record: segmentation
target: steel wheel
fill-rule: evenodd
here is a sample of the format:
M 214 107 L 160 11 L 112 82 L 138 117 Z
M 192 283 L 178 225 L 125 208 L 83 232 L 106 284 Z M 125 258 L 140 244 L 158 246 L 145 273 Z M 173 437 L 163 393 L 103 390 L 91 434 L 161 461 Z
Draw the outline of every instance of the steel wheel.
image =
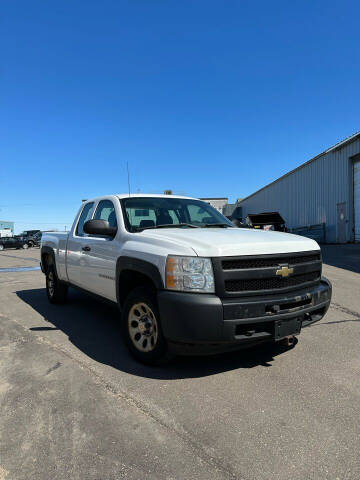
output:
M 59 280 L 57 276 L 56 271 L 53 265 L 47 266 L 46 281 L 46 291 L 48 299 L 52 304 L 62 304 L 66 302 L 68 289 L 68 285 Z
M 47 280 L 49 296 L 52 297 L 54 296 L 55 287 L 55 283 L 53 271 L 49 271 L 48 275 L 47 276 Z
M 128 316 L 128 328 L 130 339 L 137 350 L 141 352 L 151 352 L 156 346 L 158 338 L 158 324 L 155 315 L 149 306 L 142 302 L 133 305 Z

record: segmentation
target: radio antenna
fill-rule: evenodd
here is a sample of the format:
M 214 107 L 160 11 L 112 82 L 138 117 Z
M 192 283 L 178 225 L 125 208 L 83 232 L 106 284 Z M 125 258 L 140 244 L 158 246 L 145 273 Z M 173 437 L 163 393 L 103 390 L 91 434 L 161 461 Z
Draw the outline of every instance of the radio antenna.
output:
M 128 188 L 129 198 L 130 196 L 130 178 L 129 169 L 128 160 L 126 163 L 127 167 L 127 171 L 128 183 Z

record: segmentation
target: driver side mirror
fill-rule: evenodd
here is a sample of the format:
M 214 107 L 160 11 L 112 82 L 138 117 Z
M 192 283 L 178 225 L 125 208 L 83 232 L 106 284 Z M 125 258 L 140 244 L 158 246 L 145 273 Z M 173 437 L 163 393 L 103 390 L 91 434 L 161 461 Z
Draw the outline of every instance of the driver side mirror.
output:
M 111 227 L 108 221 L 100 219 L 91 219 L 93 220 L 89 220 L 84 224 L 83 231 L 88 234 L 97 235 L 108 236 L 112 238 L 114 238 L 117 232 L 117 227 Z

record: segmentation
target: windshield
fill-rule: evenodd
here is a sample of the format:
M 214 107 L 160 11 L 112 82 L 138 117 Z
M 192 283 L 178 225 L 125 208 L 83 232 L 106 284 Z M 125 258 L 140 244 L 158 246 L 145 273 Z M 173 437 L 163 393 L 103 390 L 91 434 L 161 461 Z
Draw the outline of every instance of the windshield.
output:
M 233 227 L 233 224 L 219 212 L 210 205 L 204 202 L 194 199 L 190 199 L 155 197 L 130 197 L 121 200 L 127 230 L 134 232 L 150 228 L 162 228 L 167 225 L 170 228 L 219 227 Z

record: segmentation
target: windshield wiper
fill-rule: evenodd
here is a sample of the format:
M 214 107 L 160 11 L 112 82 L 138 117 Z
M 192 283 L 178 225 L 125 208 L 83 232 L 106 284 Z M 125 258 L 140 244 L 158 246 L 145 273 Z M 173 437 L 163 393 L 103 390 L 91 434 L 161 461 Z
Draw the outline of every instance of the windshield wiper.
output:
M 188 223 L 180 223 L 178 224 L 165 224 L 157 225 L 146 227 L 136 227 L 136 231 L 142 231 L 148 229 L 168 228 L 191 227 L 189 228 L 200 228 L 196 225 L 195 225 Z
M 210 228 L 215 227 L 226 228 L 224 227 L 232 228 L 232 225 L 230 225 L 226 223 L 208 223 L 203 225 L 203 228 Z

